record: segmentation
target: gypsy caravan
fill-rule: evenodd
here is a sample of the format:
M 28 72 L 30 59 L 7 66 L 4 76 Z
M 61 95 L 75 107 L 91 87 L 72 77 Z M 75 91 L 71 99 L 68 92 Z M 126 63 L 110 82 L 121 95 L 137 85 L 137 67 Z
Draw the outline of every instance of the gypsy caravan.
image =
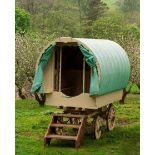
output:
M 107 128 L 108 130 L 112 130 L 114 128 L 115 120 L 115 111 L 114 107 L 112 103 L 121 99 L 122 98 L 123 90 L 127 85 L 129 79 L 130 73 L 130 65 L 128 57 L 126 53 L 121 46 L 114 42 L 109 40 L 97 39 L 74 38 L 66 37 L 62 37 L 57 39 L 52 43 L 45 49 L 43 51 L 38 60 L 35 77 L 32 87 L 32 92 L 43 93 L 46 95 L 46 100 L 45 104 L 62 108 L 64 109 L 64 114 L 52 114 L 52 120 L 49 125 L 47 132 L 45 135 L 44 140 L 45 144 L 50 144 L 51 139 L 60 139 L 71 140 L 75 141 L 75 146 L 79 147 L 82 139 L 84 135 L 84 131 L 87 126 L 87 122 L 88 118 L 92 118 L 92 126 L 94 138 L 99 139 L 101 135 L 102 119 L 106 120 Z M 68 135 L 63 131 L 67 128 L 73 128 L 76 132 L 72 135 Z

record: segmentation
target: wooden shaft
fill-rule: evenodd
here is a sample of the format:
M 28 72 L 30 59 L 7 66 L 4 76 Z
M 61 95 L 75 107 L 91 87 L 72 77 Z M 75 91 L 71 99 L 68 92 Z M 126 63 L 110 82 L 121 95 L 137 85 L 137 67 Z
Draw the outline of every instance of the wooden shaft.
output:
M 59 93 L 61 90 L 61 75 L 62 63 L 62 47 L 60 47 L 60 59 L 59 72 Z
M 83 57 L 83 94 L 85 91 L 85 59 Z

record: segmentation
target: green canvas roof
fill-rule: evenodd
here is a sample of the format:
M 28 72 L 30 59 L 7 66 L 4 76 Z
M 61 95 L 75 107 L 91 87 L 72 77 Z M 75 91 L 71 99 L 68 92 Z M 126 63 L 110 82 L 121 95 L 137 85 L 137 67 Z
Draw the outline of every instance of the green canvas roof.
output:
M 129 79 L 130 73 L 130 65 L 128 57 L 126 53 L 120 45 L 114 42 L 109 40 L 97 39 L 72 38 L 72 39 L 77 42 L 80 49 L 85 59 L 88 64 L 92 69 L 93 72 L 92 72 L 90 84 L 90 95 L 101 95 L 118 90 L 122 89 L 126 87 Z M 44 93 L 43 89 L 42 88 L 42 80 L 43 72 L 45 65 L 48 61 L 49 57 L 54 53 L 55 46 L 56 46 L 55 42 L 49 46 L 42 55 L 40 59 L 38 64 L 38 68 L 36 73 L 32 87 L 32 92 L 37 92 Z
M 106 94 L 106 93 L 121 89 L 125 88 L 127 85 L 129 79 L 130 73 L 130 65 L 128 57 L 126 53 L 122 47 L 120 45 L 113 41 L 100 39 L 78 39 L 77 37 L 77 40 L 89 48 L 95 57 L 97 62 L 98 62 L 100 70 L 99 89 L 98 95 Z

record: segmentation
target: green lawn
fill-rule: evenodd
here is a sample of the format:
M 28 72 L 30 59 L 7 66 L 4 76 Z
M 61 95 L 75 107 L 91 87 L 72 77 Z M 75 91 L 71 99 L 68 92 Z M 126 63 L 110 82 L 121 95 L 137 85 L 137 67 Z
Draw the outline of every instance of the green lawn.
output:
M 78 149 L 74 149 L 73 141 L 52 141 L 52 144 L 48 147 L 43 148 L 43 137 L 45 133 L 50 120 L 50 116 L 49 113 L 53 111 L 61 111 L 55 108 L 47 106 L 43 107 L 39 107 L 36 101 L 32 100 L 20 100 L 16 101 L 16 155 L 139 155 L 140 139 L 140 121 L 139 123 L 140 115 L 140 103 L 138 95 L 129 95 L 126 100 L 126 104 L 123 105 L 118 103 L 114 104 L 116 109 L 117 115 L 116 127 L 110 132 L 103 130 L 101 138 L 97 140 L 92 139 L 91 134 L 87 132 L 85 136 L 83 145 Z

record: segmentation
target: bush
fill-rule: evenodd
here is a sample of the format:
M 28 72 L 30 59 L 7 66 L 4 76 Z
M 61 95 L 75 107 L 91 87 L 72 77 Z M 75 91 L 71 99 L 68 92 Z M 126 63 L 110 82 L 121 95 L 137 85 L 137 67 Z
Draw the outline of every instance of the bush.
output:
M 16 47 L 16 68 L 15 77 L 17 89 L 19 96 L 23 99 L 27 97 L 23 95 L 25 94 L 22 94 L 22 89 L 24 88 L 26 80 L 27 82 L 28 80 L 31 86 L 35 72 L 35 68 L 37 59 L 39 55 L 45 46 L 49 43 L 55 38 L 55 34 L 49 35 L 31 34 L 28 33 L 24 35 L 22 35 L 18 33 L 16 33 L 16 41 L 15 39 Z M 27 90 L 30 94 L 30 90 L 31 89 Z
M 30 14 L 23 9 L 22 9 L 18 7 L 16 7 L 15 12 L 15 31 L 17 32 L 24 33 L 28 31 L 30 27 Z
M 118 37 L 121 37 L 122 34 L 123 24 L 122 22 L 123 18 L 124 17 L 121 16 L 117 17 L 109 17 L 101 18 L 95 21 L 92 25 L 91 32 L 92 30 L 91 34 L 91 38 L 103 39 L 118 40 Z

